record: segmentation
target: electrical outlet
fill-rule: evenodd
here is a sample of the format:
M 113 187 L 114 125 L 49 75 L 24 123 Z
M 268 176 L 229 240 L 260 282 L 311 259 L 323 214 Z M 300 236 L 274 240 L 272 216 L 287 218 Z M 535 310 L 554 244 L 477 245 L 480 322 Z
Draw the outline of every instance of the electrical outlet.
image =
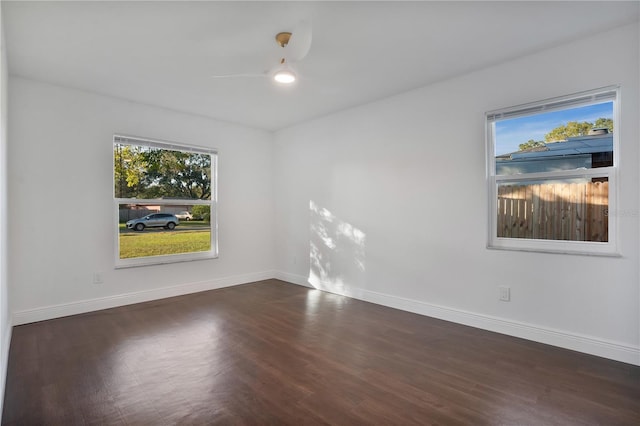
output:
M 103 282 L 103 276 L 102 272 L 94 272 L 93 275 L 93 284 L 102 284 Z
M 506 301 L 506 302 L 510 301 L 510 287 L 506 286 L 499 286 L 499 300 L 502 301 Z

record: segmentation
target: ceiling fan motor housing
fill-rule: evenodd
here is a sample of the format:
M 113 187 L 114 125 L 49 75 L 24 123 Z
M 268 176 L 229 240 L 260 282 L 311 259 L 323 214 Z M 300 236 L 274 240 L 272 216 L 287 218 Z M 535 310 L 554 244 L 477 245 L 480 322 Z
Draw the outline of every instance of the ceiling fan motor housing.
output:
M 292 34 L 291 32 L 281 32 L 277 34 L 276 34 L 275 38 L 277 42 L 280 46 L 284 48 L 289 42 L 290 38 Z

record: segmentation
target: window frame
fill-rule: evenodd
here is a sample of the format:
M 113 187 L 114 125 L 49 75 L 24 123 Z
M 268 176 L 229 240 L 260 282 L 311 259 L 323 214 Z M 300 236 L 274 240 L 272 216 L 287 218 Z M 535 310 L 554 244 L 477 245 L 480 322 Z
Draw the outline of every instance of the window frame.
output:
M 614 85 L 592 90 L 491 111 L 485 113 L 486 163 L 486 172 L 488 203 L 487 249 L 494 249 L 605 256 L 620 256 L 618 244 L 618 220 L 615 214 L 607 214 L 608 224 L 608 242 L 603 242 L 537 239 L 498 237 L 497 229 L 498 185 L 506 182 L 523 183 L 521 182 L 560 179 L 607 177 L 609 184 L 607 212 L 616 212 L 618 208 L 618 176 L 620 153 L 620 85 Z M 600 103 L 608 101 L 613 101 L 613 118 L 615 129 L 613 133 L 613 166 L 545 172 L 497 175 L 496 170 L 495 143 L 495 123 L 503 119 L 509 119 Z
M 112 154 L 112 190 L 114 207 L 115 251 L 114 256 L 116 269 L 144 266 L 166 264 L 219 258 L 218 245 L 218 230 L 217 195 L 218 183 L 217 172 L 218 150 L 192 145 L 134 136 L 129 136 L 121 134 L 113 134 L 112 147 L 118 144 L 147 147 L 192 153 L 206 154 L 211 156 L 211 193 L 210 200 L 193 199 L 189 200 L 181 199 L 155 199 L 117 198 L 115 192 L 116 179 L 115 172 L 115 159 Z M 121 204 L 150 205 L 208 205 L 210 209 L 210 229 L 211 239 L 209 251 L 183 253 L 122 259 L 120 255 L 119 208 Z

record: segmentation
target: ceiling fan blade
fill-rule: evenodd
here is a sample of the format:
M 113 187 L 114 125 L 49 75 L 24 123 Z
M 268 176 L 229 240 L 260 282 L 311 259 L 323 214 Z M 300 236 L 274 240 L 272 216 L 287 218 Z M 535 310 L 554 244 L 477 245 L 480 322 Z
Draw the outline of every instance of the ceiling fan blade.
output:
M 291 39 L 286 47 L 288 59 L 293 62 L 299 62 L 308 54 L 311 46 L 312 38 L 312 26 L 310 20 L 302 20 L 295 28 L 292 32 Z

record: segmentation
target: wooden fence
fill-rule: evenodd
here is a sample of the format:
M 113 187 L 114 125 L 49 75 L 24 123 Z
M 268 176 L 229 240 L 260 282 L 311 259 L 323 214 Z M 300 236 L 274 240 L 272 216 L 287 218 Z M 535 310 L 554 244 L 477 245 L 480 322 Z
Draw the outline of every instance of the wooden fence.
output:
M 588 182 L 582 183 L 531 184 L 527 185 L 498 185 L 497 237 L 517 238 L 604 242 L 608 242 L 608 182 Z

